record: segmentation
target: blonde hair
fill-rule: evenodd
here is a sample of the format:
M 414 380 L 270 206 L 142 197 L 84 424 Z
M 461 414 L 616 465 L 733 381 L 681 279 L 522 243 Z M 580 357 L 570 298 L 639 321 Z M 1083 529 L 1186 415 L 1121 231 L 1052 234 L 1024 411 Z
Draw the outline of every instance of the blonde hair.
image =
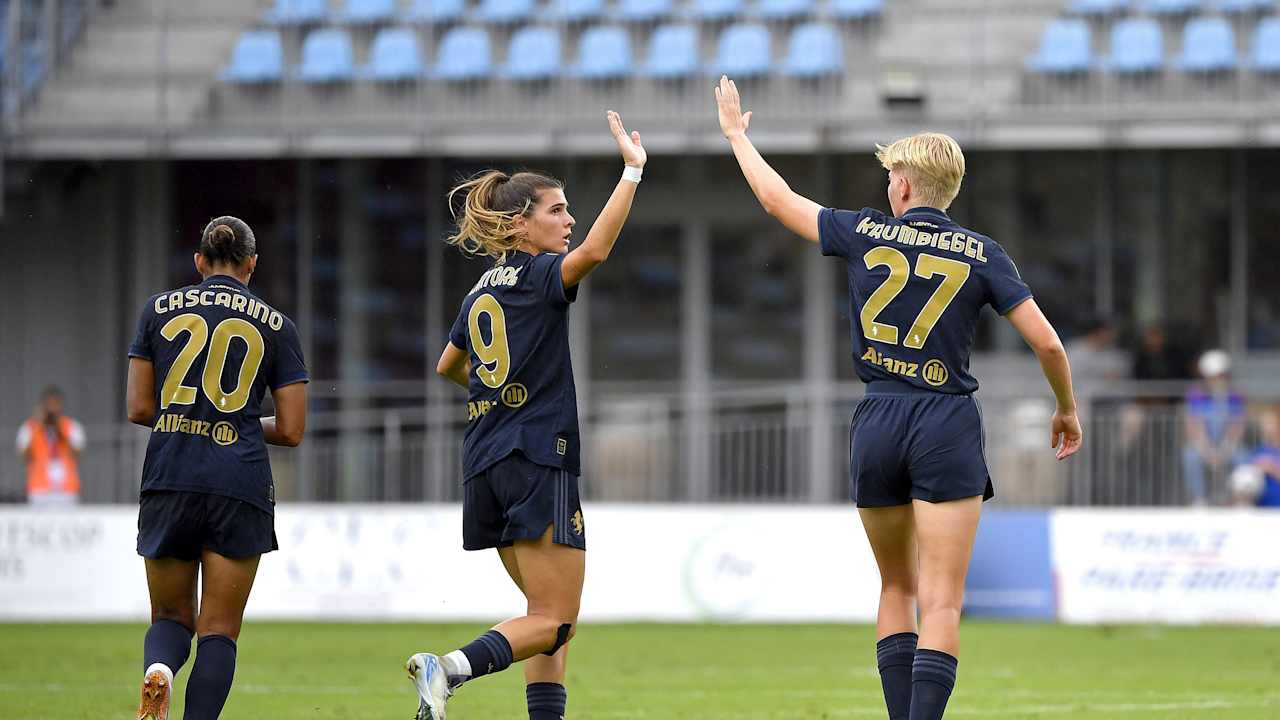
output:
M 518 248 L 525 238 L 514 222 L 517 217 L 529 215 L 543 190 L 564 187 L 558 179 L 534 172 L 519 172 L 509 176 L 501 171 L 491 170 L 475 175 L 453 188 L 448 194 L 450 210 L 457 223 L 457 232 L 446 239 L 447 243 L 455 246 L 468 255 L 487 255 L 500 263 L 505 261 L 507 255 Z M 453 198 L 460 192 L 463 196 L 460 218 Z
M 945 134 L 926 132 L 899 139 L 886 146 L 877 145 L 876 157 L 886 170 L 900 170 L 906 175 L 919 199 L 927 205 L 945 210 L 957 196 L 965 173 L 965 161 L 961 149 L 954 139 Z

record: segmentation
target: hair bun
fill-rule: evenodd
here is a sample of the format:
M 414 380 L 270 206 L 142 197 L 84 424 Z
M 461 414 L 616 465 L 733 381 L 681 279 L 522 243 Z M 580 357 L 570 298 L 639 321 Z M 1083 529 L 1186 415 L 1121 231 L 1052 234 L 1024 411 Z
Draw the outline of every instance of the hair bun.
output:
M 235 240 L 235 232 L 231 227 L 225 224 L 219 224 L 213 228 L 210 234 L 210 244 L 216 247 L 229 247 Z

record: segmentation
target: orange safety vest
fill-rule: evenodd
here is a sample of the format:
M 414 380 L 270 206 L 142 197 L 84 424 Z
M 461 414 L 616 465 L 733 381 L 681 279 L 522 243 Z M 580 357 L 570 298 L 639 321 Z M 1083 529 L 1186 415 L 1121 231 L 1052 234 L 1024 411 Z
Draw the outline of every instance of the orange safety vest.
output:
M 80 494 L 80 485 L 76 455 L 67 439 L 72 433 L 72 420 L 63 416 L 58 422 L 63 439 L 56 440 L 56 445 L 51 445 L 45 424 L 35 420 L 28 420 L 31 437 L 27 484 L 28 497 L 55 492 L 61 494 Z

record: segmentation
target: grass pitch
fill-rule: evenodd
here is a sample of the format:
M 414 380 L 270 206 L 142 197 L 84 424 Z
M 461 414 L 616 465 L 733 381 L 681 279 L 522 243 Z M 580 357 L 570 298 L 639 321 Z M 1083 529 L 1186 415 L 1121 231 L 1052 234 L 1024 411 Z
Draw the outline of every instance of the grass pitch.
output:
M 966 622 L 958 685 L 947 718 L 1043 718 L 1047 720 L 1146 720 L 1156 718 L 1235 720 L 1280 718 L 1280 629 L 1241 627 L 1079 627 Z M 684 718 L 700 720 L 886 718 L 874 663 L 874 629 L 866 626 L 587 625 L 571 645 L 568 717 L 577 720 Z M 481 625 L 248 623 L 240 641 L 236 683 L 223 715 L 227 720 L 411 719 L 417 697 L 401 668 L 406 656 L 417 650 L 448 651 L 484 631 Z M 0 625 L 0 719 L 19 720 L 133 718 L 141 676 L 143 625 Z M 468 684 L 449 705 L 449 720 L 525 719 L 522 673 L 515 669 Z M 189 663 L 178 676 L 173 720 L 179 720 Z

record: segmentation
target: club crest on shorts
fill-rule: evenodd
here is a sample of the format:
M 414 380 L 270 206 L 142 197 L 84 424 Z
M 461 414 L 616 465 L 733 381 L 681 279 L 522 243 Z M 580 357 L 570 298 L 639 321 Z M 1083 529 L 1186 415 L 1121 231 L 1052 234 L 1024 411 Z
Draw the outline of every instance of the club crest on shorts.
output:
M 933 386 L 940 386 L 945 384 L 949 378 L 949 372 L 943 363 L 937 359 L 931 359 L 924 364 L 922 375 L 926 382 Z
M 584 531 L 584 519 L 581 511 L 579 508 L 571 518 L 571 522 L 576 535 L 582 535 Z

